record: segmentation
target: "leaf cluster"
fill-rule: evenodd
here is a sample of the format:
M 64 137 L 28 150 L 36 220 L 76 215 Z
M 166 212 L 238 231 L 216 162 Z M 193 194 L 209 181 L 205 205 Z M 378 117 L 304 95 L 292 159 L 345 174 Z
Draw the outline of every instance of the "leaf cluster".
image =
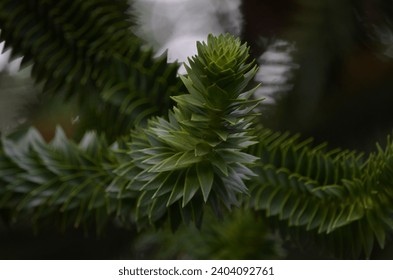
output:
M 99 232 L 108 221 L 119 215 L 119 200 L 115 191 L 111 187 L 111 182 L 115 176 L 114 170 L 122 157 L 114 151 L 120 148 L 116 145 L 109 146 L 103 137 L 99 137 L 94 133 L 86 133 L 81 142 L 77 144 L 67 139 L 62 130 L 58 128 L 55 137 L 50 143 L 46 143 L 35 129 L 31 128 L 24 133 L 15 134 L 1 139 L 0 159 L 0 209 L 7 210 L 10 223 L 22 216 L 28 216 L 35 225 L 40 220 L 48 220 L 55 223 L 63 228 L 71 226 L 76 227 L 82 225 L 86 227 L 93 223 Z
M 392 225 L 390 205 L 393 199 L 391 188 L 392 171 L 390 162 L 392 158 L 393 143 L 389 140 L 385 150 L 379 149 L 376 154 L 371 154 L 367 159 L 363 155 L 355 152 L 338 150 L 327 150 L 326 144 L 313 147 L 309 141 L 300 141 L 298 136 L 291 136 L 287 134 L 275 133 L 264 128 L 260 133 L 259 143 L 254 153 L 260 155 L 260 159 L 253 171 L 259 175 L 252 181 L 250 188 L 251 195 L 250 206 L 257 210 L 263 210 L 270 217 L 276 217 L 284 226 L 295 227 L 304 232 L 315 232 L 314 237 L 327 246 L 326 250 L 336 250 L 336 255 L 344 257 L 357 257 L 361 254 L 366 257 L 371 254 L 375 241 L 383 248 L 388 240 L 387 236 L 392 230 Z
M 198 44 L 198 55 L 189 60 L 190 65 L 187 69 L 187 75 L 181 78 L 190 93 L 173 97 L 177 104 L 169 113 L 168 120 L 160 117 L 151 120 L 146 128 L 133 131 L 129 146 L 134 165 L 129 165 L 129 173 L 137 173 L 129 188 L 142 193 L 138 202 L 137 219 L 144 219 L 147 215 L 152 223 L 163 216 L 168 207 L 177 213 L 180 208 L 180 215 L 186 222 L 191 218 L 197 221 L 201 218 L 204 203 L 210 204 L 219 215 L 222 205 L 229 209 L 240 202 L 238 194 L 244 194 L 248 192 L 244 181 L 254 175 L 247 166 L 253 163 L 257 158 L 242 151 L 249 146 L 256 143 L 250 131 L 254 116 L 252 110 L 260 101 L 249 99 L 255 89 L 244 90 L 257 70 L 252 63 L 245 63 L 248 57 L 247 47 L 238 40 L 229 35 L 221 35 L 217 37 L 209 36 L 207 44 Z M 217 54 L 213 49 L 218 47 L 222 48 Z M 219 76 L 221 77 L 217 83 L 211 83 Z M 179 223 L 175 218 L 174 223 Z
M 393 230 L 392 212 L 393 144 L 390 140 L 386 147 L 367 157 L 353 151 L 329 150 L 326 145 L 315 146 L 309 141 L 300 141 L 298 136 L 273 132 L 262 127 L 257 123 L 255 109 L 260 101 L 253 98 L 254 89 L 250 85 L 256 72 L 256 65 L 249 58 L 247 45 L 229 35 L 209 36 L 206 43 L 197 43 L 198 54 L 189 59 L 185 76 L 176 77 L 177 65 L 167 65 L 165 56 L 155 59 L 150 51 L 143 48 L 142 43 L 130 30 L 125 1 L 88 0 L 84 1 L 72 0 L 23 0 L 17 1 L 5 0 L 0 2 L 0 17 L 1 39 L 13 48 L 14 54 L 24 55 L 23 63 L 33 63 L 32 75 L 37 82 L 43 82 L 45 90 L 80 98 L 81 104 L 95 120 L 84 127 L 104 133 L 100 134 L 87 132 L 79 143 L 68 140 L 59 129 L 52 142 L 46 143 L 34 129 L 2 138 L 0 148 L 0 209 L 10 213 L 9 218 L 30 217 L 35 222 L 55 217 L 64 227 L 96 224 L 100 230 L 110 219 L 141 227 L 169 220 L 173 227 L 192 221 L 199 225 L 207 207 L 218 216 L 236 206 L 271 217 L 287 228 L 296 228 L 300 234 L 311 235 L 355 256 L 369 256 L 375 243 L 384 246 Z M 162 115 L 150 118 L 144 125 L 143 121 L 156 112 Z M 188 92 L 184 94 L 180 89 L 181 81 Z M 172 99 L 177 105 L 169 110 Z
M 149 116 L 166 112 L 171 103 L 168 97 L 177 94 L 182 84 L 176 76 L 178 66 L 167 64 L 165 55 L 155 59 L 151 50 L 142 50 L 143 42 L 132 33 L 130 17 L 126 12 L 129 8 L 126 0 L 48 1 L 43 0 L 31 1 L 17 1 L 7 0 L 0 3 L 0 41 L 5 41 L 5 50 L 11 46 L 13 56 L 23 55 L 22 66 L 33 64 L 32 74 L 37 83 L 42 84 L 44 91 L 58 94 L 62 92 L 66 97 L 76 96 L 80 100 L 82 129 L 93 129 L 104 132 L 110 140 L 114 141 L 116 137 L 127 134 L 129 130 L 137 124 L 145 122 Z

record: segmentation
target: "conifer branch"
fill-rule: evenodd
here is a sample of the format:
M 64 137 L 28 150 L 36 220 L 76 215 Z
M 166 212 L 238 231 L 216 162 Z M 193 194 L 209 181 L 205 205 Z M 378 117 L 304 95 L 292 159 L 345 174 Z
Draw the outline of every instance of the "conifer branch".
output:
M 22 66 L 33 64 L 32 75 L 38 83 L 42 83 L 44 91 L 57 93 L 62 92 L 68 97 L 75 96 L 81 101 L 81 111 L 84 128 L 99 130 L 107 134 L 108 138 L 113 141 L 119 136 L 127 134 L 136 124 L 144 122 L 149 116 L 166 113 L 171 104 L 169 96 L 178 95 L 182 82 L 176 77 L 178 64 L 167 64 L 165 55 L 155 59 L 151 50 L 143 50 L 142 41 L 132 33 L 130 16 L 126 13 L 129 8 L 127 1 L 89 0 L 83 1 L 75 0 L 47 1 L 39 0 L 31 1 L 23 0 L 19 1 L 5 0 L 0 3 L 0 41 L 5 41 L 5 48 L 12 47 L 13 56 L 23 56 Z M 110 132 L 104 127 L 96 124 L 106 123 L 113 124 L 122 119 L 121 125 L 114 126 Z M 106 112 L 112 112 L 109 116 Z
M 209 204 L 219 214 L 223 205 L 228 210 L 234 205 L 240 205 L 239 194 L 249 193 L 244 182 L 254 175 L 247 166 L 257 159 L 243 150 L 256 143 L 252 134 L 253 115 L 252 111 L 259 101 L 250 98 L 255 89 L 245 90 L 248 84 L 256 73 L 256 67 L 253 62 L 248 62 L 248 47 L 229 35 L 221 35 L 217 37 L 209 36 L 206 43 L 197 43 L 198 55 L 189 60 L 189 66 L 185 66 L 188 74 L 181 79 L 190 93 L 173 97 L 178 105 L 169 113 L 168 120 L 159 117 L 150 121 L 147 128 L 136 130 L 132 133 L 131 150 L 130 154 L 135 165 L 132 172 L 139 168 L 139 173 L 131 183 L 130 188 L 141 193 L 138 204 L 137 218 L 144 219 L 146 215 L 152 223 L 166 215 L 166 208 L 179 212 L 186 222 L 191 218 L 197 222 L 201 217 L 204 204 Z
M 110 219 L 118 218 L 124 221 L 131 218 L 126 218 L 127 214 L 122 215 L 120 207 L 122 202 L 127 196 L 120 197 L 112 183 L 116 178 L 114 171 L 123 157 L 115 150 L 119 150 L 119 145 L 109 146 L 104 139 L 93 133 L 87 133 L 78 145 L 68 140 L 61 129 L 57 130 L 55 138 L 47 145 L 36 130 L 31 129 L 22 135 L 1 138 L 0 155 L 0 208 L 10 213 L 9 220 L 14 221 L 20 217 L 26 216 L 30 217 L 34 225 L 48 218 L 52 221 L 56 221 L 63 228 L 70 226 L 78 227 L 84 225 L 95 224 L 99 232 Z M 118 177 L 116 182 L 121 181 Z

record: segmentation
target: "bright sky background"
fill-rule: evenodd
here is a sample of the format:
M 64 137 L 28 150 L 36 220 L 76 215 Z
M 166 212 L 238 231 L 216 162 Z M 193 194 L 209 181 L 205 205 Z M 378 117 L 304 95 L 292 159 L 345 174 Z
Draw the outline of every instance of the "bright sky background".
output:
M 216 34 L 224 33 L 230 30 L 232 33 L 239 34 L 241 29 L 241 15 L 239 10 L 240 0 L 155 0 L 136 0 L 135 7 L 139 12 L 140 29 L 139 34 L 154 45 L 159 55 L 168 49 L 168 60 L 184 62 L 186 58 L 196 54 L 196 41 L 205 41 L 209 33 Z

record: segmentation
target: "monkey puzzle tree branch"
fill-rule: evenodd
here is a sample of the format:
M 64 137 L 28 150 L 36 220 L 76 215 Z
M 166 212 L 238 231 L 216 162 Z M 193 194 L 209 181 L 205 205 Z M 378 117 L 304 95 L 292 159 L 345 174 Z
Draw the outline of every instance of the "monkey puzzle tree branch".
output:
M 190 93 L 173 97 L 177 105 L 169 114 L 168 119 L 158 117 L 150 121 L 146 129 L 135 130 L 132 134 L 132 141 L 129 143 L 134 164 L 131 171 L 138 173 L 130 185 L 131 189 L 141 192 L 138 204 L 138 218 L 143 219 L 146 215 L 152 223 L 165 215 L 167 207 L 174 211 L 180 211 L 180 215 L 187 222 L 191 216 L 195 220 L 200 219 L 204 204 L 209 204 L 216 211 L 220 212 L 223 205 L 229 209 L 234 205 L 239 205 L 241 200 L 239 195 L 249 193 L 244 182 L 254 175 L 247 166 L 253 163 L 257 158 L 245 152 L 245 148 L 256 143 L 252 134 L 253 115 L 252 110 L 259 102 L 250 98 L 254 90 L 245 90 L 257 70 L 253 62 L 248 63 L 248 48 L 238 40 L 229 35 L 221 35 L 217 37 L 209 36 L 206 43 L 197 43 L 198 55 L 189 60 L 189 66 L 185 66 L 188 74 L 181 79 Z
M 178 64 L 167 64 L 165 55 L 155 59 L 151 50 L 144 50 L 141 40 L 132 33 L 128 2 L 124 0 L 88 0 L 84 1 L 74 0 L 47 1 L 41 0 L 5 0 L 0 2 L 0 41 L 5 41 L 5 49 L 11 47 L 13 56 L 23 56 L 22 65 L 33 64 L 32 75 L 38 83 L 42 83 L 45 92 L 64 92 L 67 97 L 76 96 L 81 102 L 81 120 L 84 128 L 98 130 L 107 134 L 108 138 L 113 141 L 118 136 L 127 134 L 135 125 L 146 120 L 149 116 L 166 113 L 171 105 L 169 96 L 178 94 L 182 82 L 176 77 Z M 118 121 L 117 125 L 109 129 L 100 124 L 114 124 Z

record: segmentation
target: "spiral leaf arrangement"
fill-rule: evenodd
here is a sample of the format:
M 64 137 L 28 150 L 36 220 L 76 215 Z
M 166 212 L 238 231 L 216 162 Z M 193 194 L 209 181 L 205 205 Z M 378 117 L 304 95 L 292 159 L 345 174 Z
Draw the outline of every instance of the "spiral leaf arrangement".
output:
M 86 226 L 94 223 L 98 231 L 102 229 L 110 217 L 114 218 L 119 202 L 116 193 L 109 191 L 110 184 L 115 176 L 113 171 L 120 161 L 121 155 L 117 156 L 115 152 L 116 146 L 110 147 L 105 140 L 94 133 L 87 133 L 79 144 L 68 140 L 60 127 L 51 143 L 46 143 L 35 129 L 31 129 L 22 135 L 15 135 L 11 138 L 1 138 L 0 161 L 0 208 L 9 212 L 11 221 L 23 216 L 31 217 L 33 224 L 49 218 L 51 222 L 55 221 L 58 225 L 64 228 L 70 226 L 77 227 L 81 225 Z
M 324 240 L 326 246 L 332 244 L 356 257 L 361 253 L 366 257 L 370 255 L 376 242 L 383 248 L 393 232 L 392 208 L 393 194 L 393 143 L 389 140 L 385 149 L 379 147 L 377 152 L 368 157 L 351 151 L 329 150 L 324 145 L 314 147 L 310 141 L 299 141 L 297 137 L 272 132 L 257 125 L 253 108 L 260 102 L 251 97 L 255 89 L 249 85 L 257 70 L 253 61 L 249 62 L 248 47 L 229 35 L 209 36 L 206 43 L 197 43 L 198 54 L 188 60 L 187 75 L 176 78 L 177 65 L 167 65 L 164 57 L 154 59 L 151 52 L 143 49 L 140 40 L 128 30 L 130 26 L 124 10 L 128 7 L 124 0 L 111 1 L 105 0 L 51 0 L 17 1 L 5 0 L 0 2 L 0 17 L 1 39 L 11 46 L 15 55 L 24 55 L 23 63 L 33 63 L 32 76 L 39 82 L 43 82 L 45 89 L 66 92 L 81 99 L 81 103 L 91 105 L 93 123 L 86 128 L 104 131 L 103 137 L 87 132 L 80 143 L 69 140 L 59 129 L 53 141 L 47 144 L 34 129 L 19 135 L 3 136 L 0 143 L 0 216 L 15 220 L 20 217 L 29 217 L 34 222 L 54 218 L 66 227 L 96 224 L 100 230 L 107 221 L 114 219 L 141 226 L 163 222 L 167 217 L 174 227 L 182 222 L 195 221 L 198 225 L 207 206 L 217 215 L 236 206 L 265 214 L 289 228 L 298 228 L 301 235 L 309 234 Z M 145 127 L 137 124 L 155 112 L 168 117 L 151 117 Z M 181 81 L 189 93 L 181 95 L 180 86 Z M 177 104 L 169 112 L 171 99 Z M 108 136 L 107 130 L 116 126 L 115 131 Z M 124 142 L 119 135 L 129 135 Z M 106 139 L 116 140 L 111 146 Z M 94 122 L 103 125 L 100 129 Z
M 392 209 L 390 205 L 393 200 L 392 182 L 393 176 L 392 164 L 393 156 L 393 143 L 389 138 L 385 149 L 378 147 L 378 152 L 365 158 L 363 154 L 350 151 L 344 151 L 337 149 L 328 151 L 325 144 L 313 147 L 310 140 L 304 141 L 299 141 L 299 136 L 292 136 L 288 134 L 275 133 L 269 130 L 263 129 L 259 134 L 259 143 L 254 148 L 253 154 L 258 154 L 260 157 L 253 171 L 259 175 L 250 183 L 250 197 L 249 205 L 257 210 L 263 210 L 267 217 L 275 217 L 284 225 L 298 229 L 300 235 L 313 237 L 329 251 L 334 251 L 335 256 L 350 257 L 362 255 L 369 257 L 376 241 L 382 249 L 393 229 Z
M 246 194 L 248 191 L 244 181 L 254 175 L 247 166 L 253 163 L 257 158 L 242 151 L 256 142 L 250 130 L 254 116 L 251 111 L 260 101 L 249 99 L 255 89 L 245 90 L 249 82 L 256 73 L 256 67 L 253 62 L 247 64 L 248 50 L 246 45 L 229 35 L 221 35 L 217 37 L 210 35 L 206 43 L 197 43 L 198 55 L 190 59 L 187 68 L 187 76 L 180 77 L 190 93 L 173 97 L 177 105 L 169 114 L 168 120 L 160 117 L 150 121 L 147 128 L 135 130 L 132 134 L 132 142 L 129 144 L 134 165 L 131 169 L 140 170 L 130 186 L 131 189 L 142 192 L 137 206 L 139 220 L 147 215 L 152 223 L 164 215 L 166 208 L 179 208 L 183 218 L 191 217 L 196 220 L 200 219 L 203 203 L 209 204 L 219 213 L 222 204 L 227 208 L 239 204 L 238 194 Z

